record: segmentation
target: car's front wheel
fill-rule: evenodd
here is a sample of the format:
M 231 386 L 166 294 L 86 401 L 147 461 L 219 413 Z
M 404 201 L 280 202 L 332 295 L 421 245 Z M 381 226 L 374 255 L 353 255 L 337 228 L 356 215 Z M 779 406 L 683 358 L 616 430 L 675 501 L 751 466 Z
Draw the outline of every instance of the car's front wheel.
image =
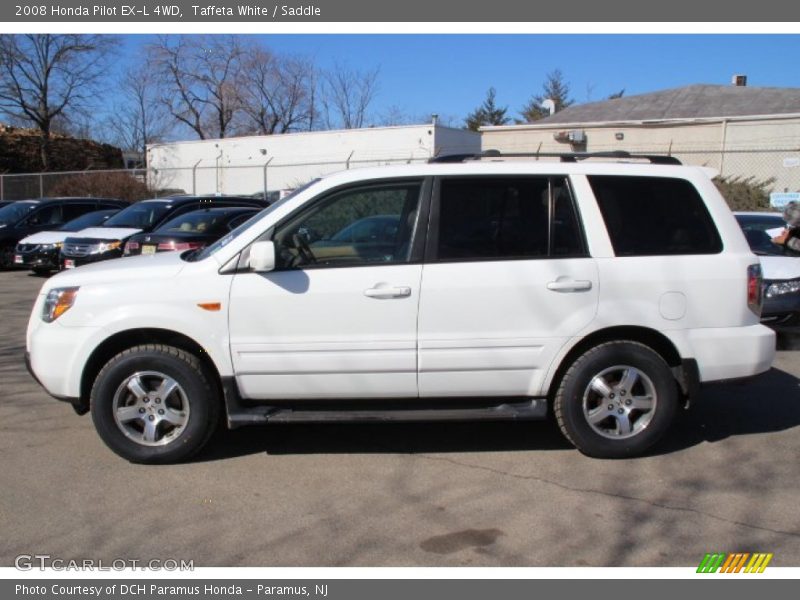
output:
M 167 463 L 185 460 L 201 449 L 211 436 L 218 420 L 220 402 L 216 386 L 198 358 L 181 349 L 165 345 L 147 344 L 128 349 L 113 357 L 100 371 L 93 385 L 90 400 L 92 418 L 99 435 L 110 449 L 127 460 L 138 463 Z
M 669 367 L 661 356 L 645 345 L 631 341 L 616 341 L 602 344 L 586 352 L 575 360 L 564 376 L 554 399 L 554 412 L 563 434 L 584 454 L 600 458 L 617 458 L 641 455 L 662 437 L 674 419 L 679 401 L 677 384 Z

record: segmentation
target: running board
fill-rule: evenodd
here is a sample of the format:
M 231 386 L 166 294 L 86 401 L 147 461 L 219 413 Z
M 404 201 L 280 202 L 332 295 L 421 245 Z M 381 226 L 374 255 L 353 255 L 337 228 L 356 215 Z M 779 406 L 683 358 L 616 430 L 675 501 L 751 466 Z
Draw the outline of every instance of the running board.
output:
M 540 398 L 519 402 L 472 408 L 462 408 L 366 409 L 357 409 L 321 410 L 289 408 L 270 406 L 238 406 L 234 411 L 229 405 L 228 418 L 229 427 L 234 428 L 242 426 L 272 423 L 393 422 L 471 421 L 480 420 L 492 421 L 509 420 L 534 420 L 545 419 L 547 412 L 547 401 Z

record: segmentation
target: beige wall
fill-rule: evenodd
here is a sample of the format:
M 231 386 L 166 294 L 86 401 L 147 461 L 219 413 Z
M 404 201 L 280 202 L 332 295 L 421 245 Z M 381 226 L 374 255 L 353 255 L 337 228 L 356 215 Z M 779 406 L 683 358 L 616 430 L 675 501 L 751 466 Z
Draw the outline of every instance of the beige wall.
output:
M 568 152 L 579 149 L 593 152 L 619 150 L 642 153 L 671 153 L 687 164 L 710 166 L 727 176 L 754 177 L 761 180 L 775 178 L 774 191 L 800 191 L 800 166 L 793 166 L 800 158 L 800 118 L 787 119 L 738 121 L 689 124 L 663 125 L 658 124 L 607 126 L 532 128 L 512 128 L 482 131 L 482 150 L 495 149 L 508 152 Z M 553 140 L 553 132 L 580 129 L 586 132 L 587 142 L 585 148 L 578 148 Z M 618 132 L 624 136 L 622 140 L 615 139 Z

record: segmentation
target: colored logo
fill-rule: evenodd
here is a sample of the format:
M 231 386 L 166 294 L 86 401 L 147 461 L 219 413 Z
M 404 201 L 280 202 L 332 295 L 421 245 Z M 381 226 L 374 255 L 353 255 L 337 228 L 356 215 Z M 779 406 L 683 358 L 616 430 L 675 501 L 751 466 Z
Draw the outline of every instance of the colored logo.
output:
M 763 573 L 773 557 L 773 553 L 707 553 L 702 560 L 697 569 L 696 573 Z

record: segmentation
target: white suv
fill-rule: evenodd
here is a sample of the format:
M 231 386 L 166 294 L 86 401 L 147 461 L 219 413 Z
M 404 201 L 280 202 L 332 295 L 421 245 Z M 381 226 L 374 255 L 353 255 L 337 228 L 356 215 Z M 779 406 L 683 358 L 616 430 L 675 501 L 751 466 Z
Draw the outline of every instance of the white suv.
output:
M 262 423 L 368 419 L 394 421 L 543 418 L 552 410 L 565 436 L 583 453 L 601 458 L 639 455 L 662 437 L 677 411 L 705 382 L 749 376 L 768 370 L 774 357 L 774 332 L 759 324 L 761 286 L 759 266 L 731 212 L 704 169 L 652 162 L 577 160 L 585 156 L 568 155 L 560 161 L 443 160 L 430 164 L 346 171 L 318 180 L 268 208 L 205 250 L 118 259 L 59 274 L 45 283 L 35 304 L 26 336 L 30 370 L 52 396 L 72 402 L 78 413 L 91 412 L 98 433 L 111 449 L 130 461 L 151 463 L 184 460 L 202 447 L 224 413 L 229 427 Z

